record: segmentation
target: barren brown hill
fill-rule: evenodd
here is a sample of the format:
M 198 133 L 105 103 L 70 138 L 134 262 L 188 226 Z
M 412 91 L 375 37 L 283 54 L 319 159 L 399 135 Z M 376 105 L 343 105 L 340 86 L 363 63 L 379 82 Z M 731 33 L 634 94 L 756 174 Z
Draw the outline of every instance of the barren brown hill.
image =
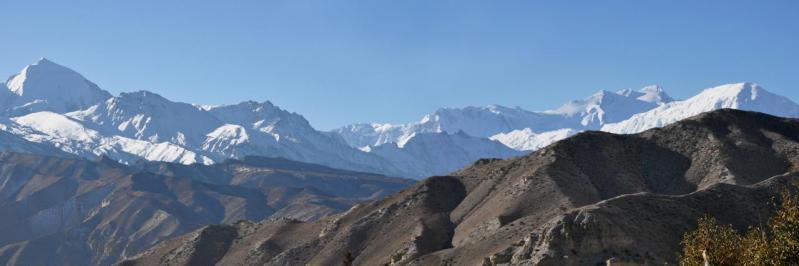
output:
M 233 223 L 240 220 L 261 220 L 271 217 L 288 217 L 305 220 L 314 220 L 329 214 L 345 211 L 358 202 L 379 198 L 413 184 L 414 181 L 335 169 L 280 159 L 254 157 L 212 165 L 147 164 L 132 168 L 105 158 L 95 161 L 3 152 L 0 156 L 0 218 L 0 264 L 11 265 L 109 265 L 131 255 L 136 254 L 161 241 L 178 236 L 207 225 Z
M 799 121 L 759 113 L 730 110 L 719 110 L 690 118 L 669 126 L 633 135 L 617 135 L 599 132 L 587 132 L 559 142 L 529 155 L 505 160 L 482 160 L 450 176 L 432 177 L 383 200 L 357 206 L 342 214 L 311 222 L 288 220 L 266 220 L 258 223 L 244 222 L 226 226 L 210 226 L 166 242 L 123 263 L 127 265 L 338 265 L 349 252 L 357 265 L 597 265 L 611 259 L 618 263 L 660 265 L 675 262 L 681 235 L 696 226 L 696 219 L 706 213 L 740 228 L 764 222 L 770 211 L 771 198 L 780 190 L 799 178 L 795 172 L 799 169 Z

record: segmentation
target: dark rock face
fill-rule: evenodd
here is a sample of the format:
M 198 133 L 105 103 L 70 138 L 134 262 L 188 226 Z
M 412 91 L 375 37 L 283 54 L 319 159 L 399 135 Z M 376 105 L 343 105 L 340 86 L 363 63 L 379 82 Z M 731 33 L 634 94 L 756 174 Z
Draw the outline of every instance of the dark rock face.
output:
M 714 215 L 721 221 L 741 228 L 764 221 L 771 212 L 770 199 L 792 182 L 799 181 L 799 120 L 781 118 L 758 113 L 729 110 L 720 110 L 693 117 L 672 125 L 634 135 L 619 135 L 597 132 L 587 132 L 559 142 L 529 155 L 505 160 L 484 160 L 446 177 L 432 177 L 383 200 L 357 206 L 342 214 L 311 222 L 268 220 L 253 224 L 229 226 L 238 232 L 239 238 L 230 245 L 217 265 L 337 265 L 349 251 L 358 265 L 597 265 L 611 259 L 618 263 L 661 265 L 665 263 L 673 264 L 682 234 L 696 226 L 696 219 L 704 214 Z M 156 265 L 192 243 L 193 237 L 207 229 L 167 241 L 125 263 L 136 265 Z
M 272 217 L 288 217 L 308 221 L 347 210 L 356 203 L 379 198 L 413 184 L 410 180 L 346 171 L 280 159 L 252 158 L 209 166 L 161 163 L 143 164 L 132 168 L 105 158 L 93 161 L 3 152 L 0 156 L 0 218 L 0 263 L 10 265 L 110 265 L 128 256 L 139 253 L 159 242 L 211 224 L 227 224 L 242 220 L 261 220 Z M 198 244 L 183 252 L 196 254 L 186 260 L 164 260 L 168 263 L 199 265 L 203 262 L 220 260 L 238 234 L 226 226 L 211 226 L 194 241 Z

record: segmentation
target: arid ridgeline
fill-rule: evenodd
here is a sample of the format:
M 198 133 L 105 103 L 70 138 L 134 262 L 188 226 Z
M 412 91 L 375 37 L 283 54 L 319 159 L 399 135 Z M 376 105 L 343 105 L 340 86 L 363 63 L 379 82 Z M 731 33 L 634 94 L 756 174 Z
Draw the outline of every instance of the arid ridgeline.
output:
M 487 265 L 509 263 L 517 265 L 596 265 L 612 258 L 617 263 L 652 264 L 675 263 L 683 233 L 695 227 L 698 216 L 709 214 L 740 229 L 764 222 L 773 210 L 764 208 L 783 186 L 799 179 L 799 121 L 750 112 L 721 110 L 696 116 L 666 127 L 632 135 L 587 132 L 559 142 L 532 154 L 507 160 L 482 160 L 449 176 L 431 177 L 384 200 L 356 207 L 345 213 L 313 222 L 302 222 L 284 219 L 224 226 L 210 226 L 167 242 L 128 261 L 123 265 L 201 265 L 216 262 L 220 265 L 338 265 L 349 251 L 356 265 Z
M 380 198 L 416 183 L 411 180 L 334 169 L 322 166 L 280 159 L 249 157 L 213 165 L 186 165 L 170 163 L 143 163 L 135 167 L 128 167 L 105 157 L 96 161 L 17 153 L 0 153 L 0 265 L 111 265 L 123 258 L 142 251 L 161 241 L 179 236 L 209 224 L 232 223 L 242 219 L 257 220 L 273 217 L 288 217 L 300 220 L 314 220 L 330 214 L 345 211 L 358 202 Z

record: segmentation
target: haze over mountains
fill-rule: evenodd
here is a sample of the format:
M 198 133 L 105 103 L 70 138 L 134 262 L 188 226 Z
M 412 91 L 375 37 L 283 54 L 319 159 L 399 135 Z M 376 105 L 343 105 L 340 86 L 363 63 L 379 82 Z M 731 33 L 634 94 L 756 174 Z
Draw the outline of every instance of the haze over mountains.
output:
M 508 158 L 539 149 L 556 141 L 586 130 L 632 133 L 668 124 L 701 112 L 724 108 L 735 108 L 791 117 L 799 116 L 799 106 L 788 99 L 771 93 L 752 83 L 730 84 L 708 89 L 686 100 L 674 100 L 659 86 L 650 86 L 638 90 L 600 91 L 582 100 L 572 101 L 552 110 L 536 111 L 492 105 L 484 107 L 443 108 L 425 116 L 419 122 L 396 125 L 378 123 L 349 125 L 327 132 L 317 131 L 299 114 L 286 111 L 269 102 L 248 101 L 237 104 L 210 107 L 172 101 L 152 92 L 142 91 L 112 95 L 76 72 L 45 59 L 41 59 L 10 78 L 0 88 L 0 136 L 8 140 L 3 144 L 11 151 L 89 158 L 105 155 L 127 165 L 140 160 L 207 164 L 250 155 L 284 158 L 344 169 L 416 178 L 449 173 L 482 158 Z

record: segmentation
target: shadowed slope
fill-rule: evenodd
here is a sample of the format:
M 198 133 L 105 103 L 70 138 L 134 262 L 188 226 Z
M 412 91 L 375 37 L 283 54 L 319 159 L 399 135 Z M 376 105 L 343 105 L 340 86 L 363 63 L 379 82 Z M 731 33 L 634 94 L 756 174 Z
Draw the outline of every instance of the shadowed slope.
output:
M 290 217 L 306 220 L 313 220 L 349 209 L 352 205 L 365 200 L 378 198 L 412 184 L 412 180 L 382 177 L 378 175 L 338 170 L 321 166 L 294 162 L 282 159 L 254 158 L 211 166 L 171 164 L 166 163 L 141 166 L 137 169 L 122 165 L 106 157 L 93 161 L 12 153 L 0 153 L 0 217 L 0 263 L 10 265 L 108 265 L 132 254 L 136 254 L 163 240 L 178 236 L 209 224 L 232 223 L 241 220 L 260 220 L 270 217 Z
M 791 173 L 799 168 L 799 121 L 757 113 L 731 110 L 721 110 L 696 116 L 666 127 L 632 135 L 617 135 L 599 132 L 586 132 L 556 143 L 530 155 L 506 160 L 482 160 L 448 177 L 434 177 L 379 202 L 357 207 L 340 216 L 311 223 L 293 223 L 291 227 L 302 228 L 303 233 L 288 244 L 272 244 L 297 235 L 290 231 L 272 231 L 268 234 L 241 233 L 242 240 L 233 243 L 219 262 L 225 264 L 327 264 L 340 262 L 347 250 L 352 253 L 358 265 L 404 264 L 447 265 L 513 264 L 574 265 L 602 263 L 611 257 L 635 263 L 673 263 L 682 233 L 693 227 L 697 217 L 706 212 L 718 215 L 721 221 L 741 226 L 753 223 L 768 210 L 768 200 L 780 187 L 796 177 Z M 129 263 L 155 264 L 187 243 L 187 235 L 156 248 Z M 281 222 L 266 221 L 252 226 L 251 232 L 274 229 Z

